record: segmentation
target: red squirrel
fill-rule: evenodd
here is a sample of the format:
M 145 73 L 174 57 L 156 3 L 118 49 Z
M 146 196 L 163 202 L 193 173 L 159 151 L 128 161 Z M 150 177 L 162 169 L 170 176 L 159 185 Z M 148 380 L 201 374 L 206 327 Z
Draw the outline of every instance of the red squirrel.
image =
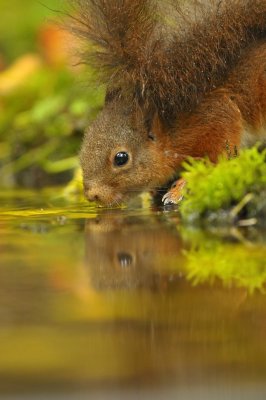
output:
M 221 154 L 233 154 L 243 147 L 266 139 L 265 121 L 266 115 L 266 0 L 91 0 L 70 0 L 72 7 L 70 22 L 72 31 L 89 43 L 84 53 L 84 62 L 93 65 L 98 71 L 98 77 L 106 86 L 105 106 L 96 119 L 86 131 L 80 154 L 85 194 L 88 199 L 106 205 L 117 205 L 141 191 L 155 191 L 174 181 L 182 162 L 188 157 L 207 157 L 215 163 Z M 165 204 L 178 202 L 180 196 L 180 190 L 185 183 L 181 180 L 168 191 L 163 199 Z

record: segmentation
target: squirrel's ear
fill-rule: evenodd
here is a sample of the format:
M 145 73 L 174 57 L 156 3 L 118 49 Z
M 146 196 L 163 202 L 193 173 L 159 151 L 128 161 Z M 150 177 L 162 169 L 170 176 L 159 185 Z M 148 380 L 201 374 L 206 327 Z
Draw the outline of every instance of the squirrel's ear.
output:
M 144 108 L 137 104 L 133 114 L 134 119 L 136 124 L 141 124 L 141 128 L 143 128 L 138 131 L 142 131 L 145 136 L 146 134 L 148 139 L 154 141 L 158 139 L 159 138 L 164 136 L 166 132 L 166 130 L 162 121 L 157 111 L 154 109 L 150 107 L 148 110 Z M 143 129 L 144 126 L 144 131 Z
M 148 133 L 148 139 L 152 141 L 156 141 L 156 136 L 152 130 L 151 129 Z
M 151 121 L 150 122 L 150 127 L 148 133 L 148 135 L 149 139 L 154 140 L 160 139 L 160 137 L 165 136 L 165 129 L 161 120 L 157 112 L 155 112 Z

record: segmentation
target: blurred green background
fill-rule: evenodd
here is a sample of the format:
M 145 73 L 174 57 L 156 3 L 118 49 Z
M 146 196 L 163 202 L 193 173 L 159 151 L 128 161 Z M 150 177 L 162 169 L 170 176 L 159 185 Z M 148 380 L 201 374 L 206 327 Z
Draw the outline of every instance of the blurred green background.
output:
M 52 9 L 62 9 L 63 1 L 57 0 L 27 0 L 23 1 L 19 0 L 9 0 L 8 2 L 4 0 L 0 0 L 1 12 L 0 37 L 0 44 L 1 54 L 5 56 L 7 61 L 11 61 L 29 51 L 38 51 L 38 45 L 36 40 L 36 36 L 41 25 L 53 16 Z
M 90 120 L 94 117 L 102 102 L 102 90 L 93 86 L 92 73 L 87 68 L 83 70 L 80 66 L 75 66 L 78 61 L 77 54 L 80 44 L 66 31 L 61 28 L 58 22 L 64 20 L 63 12 L 68 2 L 57 0 L 12 0 L 8 2 L 0 0 L 1 12 L 0 37 L 0 187 L 40 187 L 57 184 L 63 184 L 70 181 L 78 165 L 78 153 L 84 129 Z

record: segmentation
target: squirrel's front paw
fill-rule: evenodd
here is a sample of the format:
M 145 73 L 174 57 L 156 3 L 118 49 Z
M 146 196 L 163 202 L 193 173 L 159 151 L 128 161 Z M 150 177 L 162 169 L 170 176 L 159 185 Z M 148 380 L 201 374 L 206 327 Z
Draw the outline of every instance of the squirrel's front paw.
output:
M 177 204 L 181 201 L 183 197 L 182 193 L 182 189 L 183 189 L 186 183 L 186 181 L 185 180 L 181 178 L 173 183 L 170 190 L 163 196 L 162 201 L 165 204 L 163 205 L 173 204 Z

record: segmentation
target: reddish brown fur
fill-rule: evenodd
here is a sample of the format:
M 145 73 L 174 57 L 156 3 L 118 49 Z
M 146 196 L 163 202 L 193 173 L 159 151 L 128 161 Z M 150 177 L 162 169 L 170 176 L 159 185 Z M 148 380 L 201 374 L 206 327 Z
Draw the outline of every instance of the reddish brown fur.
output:
M 223 83 L 245 49 L 257 40 L 264 37 L 266 33 L 266 0 L 190 0 L 186 1 L 172 0 L 70 0 L 77 12 L 70 25 L 75 32 L 90 44 L 83 56 L 83 61 L 94 65 L 100 72 L 100 78 L 108 84 L 110 90 L 119 87 L 129 93 L 148 108 L 155 107 L 161 118 L 173 120 L 177 112 L 192 111 L 206 93 Z M 168 12 L 166 17 L 163 11 L 165 6 Z
M 246 52 L 235 68 L 229 76 L 227 82 L 221 87 L 211 92 L 199 105 L 195 112 L 181 118 L 177 132 L 175 146 L 184 153 L 194 157 L 202 157 L 207 155 L 211 160 L 215 162 L 220 154 L 224 153 L 229 150 L 234 155 L 234 148 L 239 149 L 244 130 L 247 129 L 254 135 L 254 141 L 261 139 L 265 139 L 266 97 L 266 44 L 261 44 Z
M 170 0 L 173 4 L 176 17 L 165 19 L 156 0 L 73 0 L 81 14 L 74 22 L 73 29 L 97 47 L 87 58 L 100 68 L 101 76 L 108 86 L 106 104 L 102 112 L 85 135 L 80 157 L 84 175 L 85 192 L 88 198 L 107 204 L 117 203 L 136 192 L 160 187 L 174 177 L 183 160 L 188 156 L 197 157 L 208 157 L 215 163 L 221 154 L 234 154 L 242 145 L 265 138 L 266 96 L 266 0 L 213 0 L 209 2 L 190 0 L 181 8 L 178 1 Z M 130 156 L 130 162 L 123 168 L 114 168 L 113 159 L 115 151 L 126 151 Z

